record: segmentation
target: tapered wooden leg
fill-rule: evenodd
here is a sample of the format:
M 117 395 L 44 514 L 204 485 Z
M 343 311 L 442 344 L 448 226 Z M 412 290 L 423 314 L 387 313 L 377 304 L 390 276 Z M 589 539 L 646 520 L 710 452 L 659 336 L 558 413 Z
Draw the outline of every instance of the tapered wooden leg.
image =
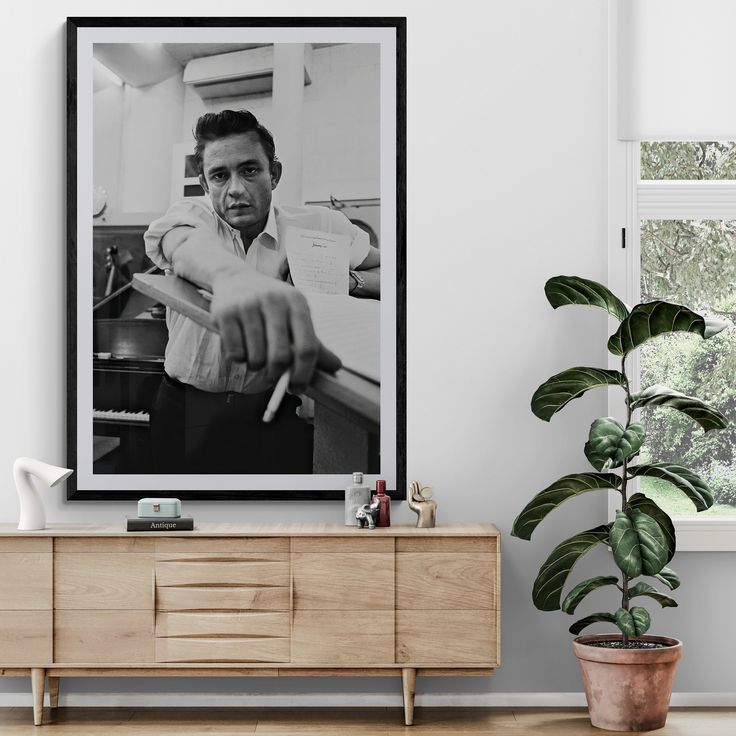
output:
M 416 668 L 402 668 L 402 674 L 403 696 L 405 720 L 405 725 L 409 726 L 413 724 L 414 704 L 416 680 Z
M 44 668 L 32 668 L 31 673 L 32 686 L 33 706 L 34 725 L 41 725 L 43 712 L 44 688 L 45 678 L 46 672 Z
M 57 708 L 58 706 L 60 678 L 49 675 L 48 677 L 49 699 L 49 704 L 51 708 Z

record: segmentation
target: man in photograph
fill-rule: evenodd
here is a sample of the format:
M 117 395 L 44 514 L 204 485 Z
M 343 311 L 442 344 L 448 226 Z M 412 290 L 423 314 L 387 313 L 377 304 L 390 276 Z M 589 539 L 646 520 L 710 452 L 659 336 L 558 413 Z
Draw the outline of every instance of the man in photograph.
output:
M 283 173 L 271 134 L 248 112 L 226 110 L 201 116 L 195 126 L 195 156 L 205 197 L 178 202 L 150 225 L 145 235 L 146 253 L 157 266 L 212 292 L 211 310 L 220 334 L 208 330 L 175 311 L 167 310 L 168 341 L 165 358 L 165 375 L 151 414 L 154 460 L 159 473 L 254 474 L 312 473 L 312 427 L 297 416 L 298 395 L 306 389 L 316 368 L 332 372 L 340 368 L 340 360 L 317 340 L 306 298 L 289 283 L 289 268 L 284 241 L 289 226 L 347 238 L 349 245 L 349 293 L 355 297 L 379 298 L 380 292 L 380 254 L 369 242 L 368 235 L 337 211 L 313 206 L 272 206 L 272 194 Z M 289 391 L 271 423 L 261 421 L 273 387 L 286 370 L 290 371 Z

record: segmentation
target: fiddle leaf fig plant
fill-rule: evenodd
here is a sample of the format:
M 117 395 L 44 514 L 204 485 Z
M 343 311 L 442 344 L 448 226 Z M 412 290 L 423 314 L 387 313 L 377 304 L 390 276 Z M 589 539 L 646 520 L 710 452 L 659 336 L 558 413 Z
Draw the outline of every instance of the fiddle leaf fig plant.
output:
M 622 390 L 626 422 L 608 416 L 594 420 L 583 452 L 596 472 L 583 472 L 563 476 L 533 497 L 513 523 L 511 535 L 528 540 L 540 522 L 563 502 L 587 492 L 603 490 L 620 493 L 620 505 L 612 522 L 578 533 L 557 545 L 543 564 L 534 583 L 532 597 L 536 608 L 546 611 L 561 610 L 572 615 L 588 594 L 602 587 L 615 588 L 621 604 L 614 612 L 596 612 L 573 623 L 569 630 L 576 635 L 595 622 L 611 622 L 621 631 L 624 647 L 631 637 L 643 636 L 650 628 L 651 618 L 644 605 L 632 605 L 632 599 L 650 598 L 664 608 L 678 606 L 674 599 L 640 578 L 647 577 L 673 591 L 681 584 L 676 573 L 667 566 L 676 552 L 676 534 L 671 518 L 654 501 L 640 493 L 630 493 L 630 481 L 638 477 L 654 477 L 668 482 L 688 497 L 699 513 L 713 506 L 713 497 L 707 485 L 696 473 L 680 465 L 665 462 L 639 463 L 638 458 L 646 436 L 644 425 L 634 419 L 634 411 L 646 407 L 674 408 L 697 423 L 705 432 L 726 427 L 728 422 L 724 415 L 701 400 L 657 384 L 632 395 L 625 363 L 631 352 L 649 340 L 668 333 L 687 332 L 708 339 L 723 330 L 728 323 L 704 317 L 683 306 L 662 301 L 639 304 L 630 309 L 602 284 L 575 276 L 556 276 L 545 284 L 545 295 L 554 309 L 567 305 L 593 306 L 604 310 L 621 323 L 608 342 L 609 351 L 621 359 L 620 370 L 576 366 L 551 377 L 536 390 L 531 401 L 532 413 L 546 422 L 573 400 L 595 388 L 616 387 Z M 574 564 L 599 543 L 608 546 L 619 574 L 593 577 L 577 584 L 563 597 L 563 589 Z

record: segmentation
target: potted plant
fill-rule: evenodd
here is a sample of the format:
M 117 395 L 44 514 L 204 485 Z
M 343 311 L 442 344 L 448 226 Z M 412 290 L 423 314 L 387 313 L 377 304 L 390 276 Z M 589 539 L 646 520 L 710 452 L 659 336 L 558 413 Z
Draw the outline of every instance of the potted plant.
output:
M 728 325 L 706 318 L 681 305 L 660 301 L 639 304 L 630 309 L 602 284 L 578 277 L 557 276 L 548 281 L 544 291 L 553 308 L 573 304 L 602 308 L 621 323 L 608 342 L 609 351 L 621 359 L 620 371 L 580 366 L 557 373 L 542 384 L 533 395 L 531 406 L 534 415 L 546 421 L 572 401 L 595 387 L 617 387 L 623 389 L 626 424 L 610 416 L 593 421 L 584 453 L 596 472 L 567 474 L 536 495 L 514 520 L 511 535 L 528 540 L 541 520 L 566 500 L 594 490 L 618 491 L 621 501 L 614 520 L 572 536 L 557 545 L 539 571 L 533 587 L 533 603 L 539 610 L 572 613 L 590 592 L 607 586 L 615 590 L 621 604 L 612 611 L 593 613 L 571 624 L 570 633 L 577 635 L 595 621 L 614 624 L 621 633 L 578 637 L 572 643 L 580 663 L 592 725 L 605 729 L 622 731 L 658 729 L 664 726 L 677 662 L 681 655 L 682 643 L 674 638 L 647 636 L 651 617 L 644 606 L 631 603 L 647 596 L 664 608 L 678 605 L 670 596 L 643 579 L 649 577 L 671 591 L 679 586 L 678 575 L 667 566 L 676 550 L 675 528 L 669 516 L 653 501 L 640 493 L 630 494 L 631 479 L 649 476 L 667 481 L 688 496 L 698 512 L 708 509 L 713 503 L 711 492 L 703 480 L 685 466 L 660 462 L 642 463 L 637 459 L 645 437 L 644 425 L 634 419 L 635 411 L 644 407 L 665 407 L 678 410 L 700 425 L 705 432 L 726 427 L 728 421 L 719 411 L 700 400 L 658 384 L 632 394 L 626 371 L 626 358 L 645 341 L 670 332 L 690 332 L 708 340 Z M 563 589 L 572 568 L 581 556 L 600 543 L 609 547 L 618 575 L 601 575 L 579 582 L 563 597 Z

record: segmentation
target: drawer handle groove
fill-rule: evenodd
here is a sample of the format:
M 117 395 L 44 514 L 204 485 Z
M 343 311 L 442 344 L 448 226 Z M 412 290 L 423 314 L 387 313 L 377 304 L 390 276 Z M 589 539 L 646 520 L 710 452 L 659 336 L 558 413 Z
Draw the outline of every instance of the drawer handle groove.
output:
M 157 635 L 156 640 L 210 640 L 214 639 L 221 640 L 235 640 L 240 641 L 257 640 L 280 639 L 287 638 L 282 635 L 270 634 L 219 634 L 208 633 L 204 634 L 186 634 L 164 635 Z
M 236 557 L 220 556 L 214 557 L 182 557 L 161 559 L 157 557 L 156 564 L 163 564 L 176 563 L 180 564 L 197 563 L 203 564 L 218 563 L 252 563 L 250 562 L 277 564 L 283 564 L 288 561 L 284 559 L 276 559 L 269 557 L 250 557 L 244 558 Z
M 237 589 L 241 590 L 256 589 L 260 590 L 269 589 L 286 589 L 288 585 L 281 586 L 270 584 L 248 583 L 201 583 L 187 583 L 163 584 L 159 583 L 158 588 L 182 588 L 208 590 Z

